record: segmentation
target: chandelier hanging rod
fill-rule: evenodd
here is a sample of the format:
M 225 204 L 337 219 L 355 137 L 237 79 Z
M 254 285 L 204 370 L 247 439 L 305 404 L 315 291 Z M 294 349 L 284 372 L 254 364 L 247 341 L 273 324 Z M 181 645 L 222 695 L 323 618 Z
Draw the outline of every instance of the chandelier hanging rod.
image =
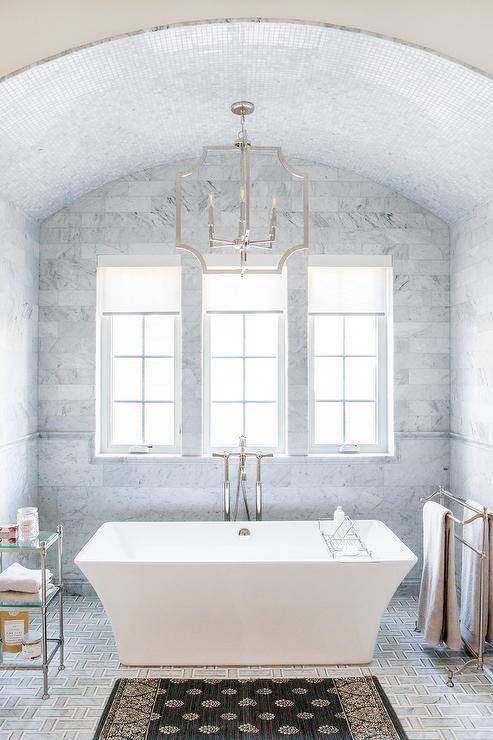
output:
M 271 250 L 276 239 L 277 217 L 277 200 L 275 195 L 272 200 L 269 232 L 267 238 L 258 240 L 250 239 L 250 194 L 251 189 L 250 170 L 250 158 L 249 153 L 250 143 L 245 125 L 245 116 L 252 114 L 255 108 L 254 104 L 248 101 L 239 101 L 231 104 L 231 111 L 236 115 L 240 116 L 240 128 L 235 145 L 240 150 L 240 208 L 237 237 L 233 239 L 224 239 L 216 237 L 215 230 L 214 207 L 214 198 L 211 192 L 208 197 L 208 214 L 209 248 L 214 249 L 226 247 L 232 247 L 239 251 L 240 259 L 241 274 L 244 274 L 246 266 L 248 248 L 253 247 L 267 250 Z

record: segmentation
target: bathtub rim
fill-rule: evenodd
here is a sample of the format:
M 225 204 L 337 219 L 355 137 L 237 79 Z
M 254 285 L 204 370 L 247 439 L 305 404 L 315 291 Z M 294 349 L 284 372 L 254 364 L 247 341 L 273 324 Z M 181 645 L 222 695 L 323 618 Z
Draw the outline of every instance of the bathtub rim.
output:
M 227 529 L 278 524 L 288 525 L 317 524 L 321 520 L 268 520 L 257 522 L 242 521 L 228 522 L 219 520 L 207 521 L 113 521 L 103 522 L 74 558 L 74 563 L 83 572 L 82 564 L 118 565 L 165 566 L 172 567 L 177 565 L 182 566 L 248 566 L 294 564 L 300 565 L 321 564 L 365 564 L 366 566 L 402 562 L 410 563 L 412 569 L 419 559 L 406 544 L 383 521 L 376 519 L 368 519 L 352 520 L 356 523 L 376 523 L 385 529 L 388 536 L 398 543 L 399 553 L 379 554 L 370 558 L 349 556 L 334 559 L 327 550 L 327 557 L 299 558 L 276 558 L 242 559 L 226 558 L 218 559 L 210 558 L 180 559 L 123 557 L 119 554 L 111 557 L 99 551 L 92 556 L 86 554 L 104 534 L 105 529 L 114 526 L 129 525 L 155 525 L 168 526 L 179 525 L 198 526 L 202 525 L 217 526 Z

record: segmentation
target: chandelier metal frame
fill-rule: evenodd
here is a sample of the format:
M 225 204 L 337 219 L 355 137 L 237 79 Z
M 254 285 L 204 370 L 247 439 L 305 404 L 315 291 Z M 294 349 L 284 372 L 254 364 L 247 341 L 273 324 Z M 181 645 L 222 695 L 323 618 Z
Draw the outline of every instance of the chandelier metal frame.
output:
M 201 158 L 190 169 L 178 172 L 176 176 L 176 248 L 194 255 L 199 262 L 204 273 L 246 274 L 244 273 L 266 274 L 281 273 L 288 258 L 294 253 L 308 248 L 309 228 L 309 211 L 308 176 L 294 168 L 287 162 L 280 147 L 251 146 L 245 126 L 245 117 L 254 111 L 254 104 L 248 101 L 240 101 L 232 104 L 231 111 L 240 117 L 241 127 L 234 145 L 228 146 L 205 146 Z M 208 194 L 208 244 L 210 250 L 232 248 L 239 253 L 240 261 L 238 268 L 225 269 L 209 266 L 204 253 L 185 241 L 182 232 L 182 181 L 200 169 L 207 159 L 209 152 L 235 152 L 240 151 L 240 195 L 238 232 L 234 238 L 223 238 L 216 235 L 215 226 L 213 193 Z M 248 266 L 248 255 L 252 248 L 272 253 L 277 239 L 277 197 L 272 197 L 272 204 L 269 231 L 264 239 L 254 240 L 250 239 L 251 166 L 250 159 L 253 152 L 269 152 L 276 156 L 281 166 L 294 177 L 302 181 L 303 218 L 303 241 L 278 254 L 279 260 L 273 267 L 267 268 L 257 265 Z

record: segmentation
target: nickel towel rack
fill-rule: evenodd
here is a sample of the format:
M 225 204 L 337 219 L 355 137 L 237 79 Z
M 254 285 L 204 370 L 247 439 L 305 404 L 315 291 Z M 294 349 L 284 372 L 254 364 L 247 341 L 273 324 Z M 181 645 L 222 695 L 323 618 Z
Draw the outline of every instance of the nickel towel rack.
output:
M 440 501 L 443 506 L 446 498 L 473 512 L 472 516 L 461 520 L 450 513 L 446 515 L 460 526 L 465 526 L 477 520 L 482 518 L 482 534 L 481 541 L 482 545 L 480 551 L 465 539 L 455 533 L 455 538 L 472 551 L 480 560 L 480 576 L 479 603 L 476 607 L 479 611 L 479 638 L 477 651 L 462 637 L 467 650 L 474 656 L 456 669 L 448 668 L 447 686 L 454 687 L 454 675 L 458 675 L 468 668 L 476 664 L 478 671 L 484 671 L 484 660 L 485 640 L 484 617 L 485 599 L 487 592 L 485 561 L 488 556 L 487 547 L 487 536 L 490 514 L 485 506 L 474 506 L 464 499 L 455 495 L 440 485 L 438 489 L 428 496 L 419 499 L 423 504 L 438 496 Z

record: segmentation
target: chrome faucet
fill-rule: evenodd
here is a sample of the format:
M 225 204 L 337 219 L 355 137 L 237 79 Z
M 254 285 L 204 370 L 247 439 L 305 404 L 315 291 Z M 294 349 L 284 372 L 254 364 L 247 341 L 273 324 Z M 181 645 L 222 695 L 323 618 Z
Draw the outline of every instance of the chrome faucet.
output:
M 229 461 L 230 457 L 238 457 L 238 468 L 237 485 L 234 510 L 232 519 L 237 521 L 240 501 L 240 492 L 243 499 L 247 520 L 251 519 L 248 503 L 246 484 L 247 482 L 247 461 L 248 457 L 256 457 L 256 502 L 255 519 L 258 521 L 262 520 L 263 512 L 263 487 L 261 473 L 261 463 L 263 458 L 268 457 L 273 457 L 273 453 L 247 452 L 247 441 L 245 435 L 239 436 L 239 452 L 235 453 L 213 453 L 213 457 L 221 457 L 224 461 L 223 503 L 224 509 L 224 521 L 231 521 L 231 489 L 229 473 Z

